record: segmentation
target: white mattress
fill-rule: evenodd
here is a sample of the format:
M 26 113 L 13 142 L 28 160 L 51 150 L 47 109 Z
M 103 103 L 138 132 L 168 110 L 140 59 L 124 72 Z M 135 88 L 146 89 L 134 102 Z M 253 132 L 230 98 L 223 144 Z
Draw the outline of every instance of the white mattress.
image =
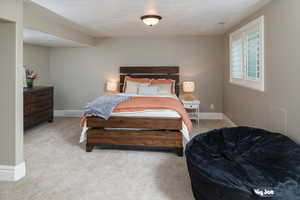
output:
M 111 116 L 115 116 L 134 117 L 141 117 L 162 118 L 160 117 L 169 118 L 179 118 L 181 117 L 176 111 L 172 110 L 161 109 L 159 110 L 146 110 L 142 111 L 128 112 L 116 112 L 118 113 L 113 112 L 111 115 Z

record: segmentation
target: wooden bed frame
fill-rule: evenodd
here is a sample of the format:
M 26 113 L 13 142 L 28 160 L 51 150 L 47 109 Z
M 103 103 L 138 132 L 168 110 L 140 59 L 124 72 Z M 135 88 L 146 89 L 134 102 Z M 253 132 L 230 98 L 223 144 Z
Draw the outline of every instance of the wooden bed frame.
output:
M 107 120 L 97 117 L 87 117 L 87 126 L 91 128 L 87 132 L 86 152 L 91 152 L 95 146 L 99 146 L 103 148 L 132 149 L 171 151 L 177 153 L 178 156 L 183 156 L 182 132 L 182 118 L 159 118 L 125 117 L 112 117 Z M 138 78 L 168 79 L 172 79 L 176 81 L 175 90 L 178 97 L 180 88 L 179 83 L 179 67 L 168 66 L 166 67 L 120 67 L 120 92 L 123 92 L 123 88 L 126 76 Z M 134 129 L 147 129 L 145 130 L 132 130 Z

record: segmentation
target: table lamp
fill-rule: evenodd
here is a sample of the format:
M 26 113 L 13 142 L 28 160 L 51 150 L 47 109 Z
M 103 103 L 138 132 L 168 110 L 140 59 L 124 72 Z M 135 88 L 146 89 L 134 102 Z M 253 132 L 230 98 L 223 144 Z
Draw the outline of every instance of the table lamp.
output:
M 185 81 L 187 82 L 183 82 L 183 87 L 184 97 L 183 95 L 184 100 L 189 101 L 193 101 L 195 99 L 193 95 L 193 93 L 195 90 L 195 82 L 191 81 Z
M 106 84 L 106 91 L 109 93 L 118 93 L 118 90 L 117 92 L 118 88 L 118 83 L 115 81 L 108 81 Z

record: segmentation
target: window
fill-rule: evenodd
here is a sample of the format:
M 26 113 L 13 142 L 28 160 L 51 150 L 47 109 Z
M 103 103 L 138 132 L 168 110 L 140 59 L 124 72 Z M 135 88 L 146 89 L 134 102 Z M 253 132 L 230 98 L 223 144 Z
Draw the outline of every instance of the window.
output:
M 230 34 L 230 83 L 237 84 L 242 86 L 264 91 L 264 18 L 263 16 L 255 20 L 244 26 L 238 30 Z

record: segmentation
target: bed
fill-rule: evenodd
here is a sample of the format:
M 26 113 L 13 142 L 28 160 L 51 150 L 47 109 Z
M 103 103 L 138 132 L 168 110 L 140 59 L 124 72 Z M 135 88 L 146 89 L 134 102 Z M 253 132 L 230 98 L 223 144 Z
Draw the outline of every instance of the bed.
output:
M 138 112 L 134 114 L 130 113 L 113 113 L 109 119 L 105 120 L 99 117 L 92 116 L 86 117 L 86 124 L 89 128 L 86 133 L 86 151 L 91 152 L 96 145 L 102 148 L 130 149 L 139 150 L 154 150 L 175 152 L 179 156 L 183 156 L 183 135 L 182 130 L 185 128 L 182 117 L 179 115 L 175 116 L 166 111 L 159 111 L 159 115 L 151 110 L 147 112 Z M 175 83 L 175 94 L 179 96 L 180 87 L 179 82 L 179 67 L 167 66 L 169 67 L 120 67 L 120 91 L 122 94 L 126 76 L 137 78 L 164 79 L 172 79 Z

